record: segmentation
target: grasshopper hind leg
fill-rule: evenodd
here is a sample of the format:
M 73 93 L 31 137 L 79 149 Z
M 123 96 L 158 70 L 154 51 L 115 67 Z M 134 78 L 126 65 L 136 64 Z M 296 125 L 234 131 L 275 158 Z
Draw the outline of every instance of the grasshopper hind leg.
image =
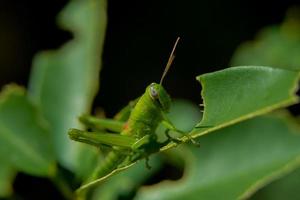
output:
M 114 119 L 102 118 L 98 118 L 93 116 L 87 115 L 83 115 L 79 117 L 80 122 L 84 124 L 87 127 L 93 129 L 91 130 L 100 131 L 109 131 L 118 133 L 122 131 L 125 124 L 125 122 L 122 122 Z

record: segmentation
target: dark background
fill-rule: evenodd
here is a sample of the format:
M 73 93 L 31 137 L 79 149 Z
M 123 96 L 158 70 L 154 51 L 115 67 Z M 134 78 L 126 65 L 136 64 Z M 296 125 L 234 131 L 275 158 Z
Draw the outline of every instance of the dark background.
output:
M 159 80 L 173 44 L 178 35 L 182 38 L 178 47 L 175 62 L 165 81 L 165 87 L 173 97 L 187 98 L 197 102 L 201 101 L 199 93 L 200 87 L 194 77 L 205 72 L 213 71 L 227 67 L 234 51 L 241 42 L 253 39 L 256 33 L 264 26 L 281 23 L 288 8 L 297 4 L 298 0 L 281 0 L 273 1 L 251 0 L 212 0 L 208 1 L 190 0 L 185 1 L 179 0 L 146 0 L 124 1 L 110 0 L 108 4 L 108 23 L 104 51 L 100 93 L 96 99 L 95 105 L 103 107 L 110 116 L 130 100 L 142 94 L 147 84 Z M 73 36 L 69 33 L 61 30 L 55 24 L 57 14 L 68 1 L 62 0 L 41 1 L 27 0 L 1 0 L 0 7 L 0 85 L 15 82 L 22 85 L 27 85 L 30 71 L 31 61 L 35 53 L 44 49 L 50 49 L 57 48 Z
M 108 24 L 105 42 L 101 78 L 100 92 L 95 101 L 94 106 L 104 108 L 109 117 L 130 100 L 142 94 L 146 86 L 153 81 L 159 81 L 173 44 L 178 35 L 182 38 L 178 47 L 175 62 L 164 83 L 165 87 L 173 97 L 189 99 L 200 103 L 200 86 L 195 80 L 195 76 L 205 72 L 209 72 L 228 67 L 232 55 L 237 46 L 244 41 L 253 39 L 258 31 L 265 26 L 281 23 L 288 7 L 299 4 L 297 0 L 280 0 L 274 1 L 252 0 L 205 0 L 201 1 L 197 0 L 146 0 L 124 1 L 110 0 L 108 4 Z M 44 49 L 52 49 L 57 48 L 73 36 L 69 33 L 61 30 L 56 26 L 55 17 L 68 1 L 64 0 L 47 0 L 42 1 L 26 0 L 0 0 L 0 83 L 1 87 L 5 84 L 13 82 L 26 86 L 29 78 L 31 62 L 35 53 Z M 40 179 L 34 179 L 30 182 L 25 175 L 19 175 L 15 184 L 16 189 L 21 193 L 25 180 L 28 187 L 47 186 L 47 181 Z M 50 185 L 47 190 L 53 190 Z

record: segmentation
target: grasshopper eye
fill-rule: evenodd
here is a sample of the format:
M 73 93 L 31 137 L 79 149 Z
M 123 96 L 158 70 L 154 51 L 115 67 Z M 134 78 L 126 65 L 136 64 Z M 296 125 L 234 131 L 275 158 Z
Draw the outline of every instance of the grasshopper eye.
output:
M 158 93 L 156 89 L 152 86 L 150 88 L 150 94 L 151 98 L 156 99 L 158 98 Z

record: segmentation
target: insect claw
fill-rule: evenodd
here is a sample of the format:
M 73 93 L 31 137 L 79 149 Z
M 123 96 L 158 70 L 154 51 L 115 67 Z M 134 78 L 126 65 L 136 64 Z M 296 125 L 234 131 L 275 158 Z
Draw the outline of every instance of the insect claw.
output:
M 200 147 L 200 143 L 196 141 L 193 139 L 191 139 L 192 144 L 196 146 L 196 147 Z
M 189 140 L 191 141 L 193 145 L 197 146 L 195 147 L 200 147 L 200 143 L 193 139 L 190 135 L 186 134 L 185 135 L 188 139 Z

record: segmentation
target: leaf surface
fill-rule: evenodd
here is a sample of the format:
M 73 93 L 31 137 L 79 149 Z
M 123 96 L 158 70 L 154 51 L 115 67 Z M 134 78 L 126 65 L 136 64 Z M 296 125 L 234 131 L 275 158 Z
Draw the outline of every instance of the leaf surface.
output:
M 202 86 L 202 90 L 201 94 L 203 99 L 204 107 L 203 117 L 200 123 L 196 125 L 194 129 L 190 133 L 193 138 L 195 138 L 235 123 L 269 112 L 278 108 L 294 104 L 298 102 L 298 98 L 295 94 L 299 77 L 299 72 L 290 70 L 269 67 L 253 66 L 241 66 L 239 67 L 233 67 L 218 71 L 201 75 L 197 77 Z M 172 143 L 161 150 L 165 150 L 178 144 Z M 182 140 L 187 141 L 186 137 Z M 202 126 L 206 128 L 201 128 Z
M 296 7 L 289 10 L 285 21 L 280 25 L 276 25 L 269 27 L 263 29 L 254 40 L 242 44 L 235 53 L 232 59 L 232 65 L 242 65 L 246 63 L 255 65 L 259 64 L 264 65 L 269 65 L 283 69 L 300 70 L 300 27 L 299 8 Z M 300 171 L 299 168 L 297 170 L 283 178 L 272 183 L 259 191 L 258 193 L 254 195 L 253 199 L 299 199 L 297 192 L 298 192 Z
M 81 168 L 81 159 L 80 155 L 92 154 L 93 150 L 72 141 L 68 138 L 67 131 L 71 127 L 79 129 L 80 125 L 77 118 L 82 114 L 89 113 L 94 98 L 98 89 L 99 79 L 100 63 L 103 43 L 106 25 L 106 0 L 88 0 L 82 1 L 76 0 L 72 0 L 63 11 L 59 17 L 59 22 L 63 28 L 72 31 L 74 38 L 69 42 L 57 50 L 42 52 L 35 57 L 29 87 L 30 97 L 40 108 L 45 117 L 49 122 L 54 141 L 55 151 L 60 163 L 64 166 L 78 173 L 85 173 Z
M 145 187 L 138 192 L 136 199 L 146 200 L 155 199 L 225 199 L 237 199 L 249 197 L 254 192 L 271 181 L 286 174 L 300 166 L 300 131 L 298 126 L 287 119 L 287 117 L 280 117 L 262 116 L 234 125 L 204 136 L 200 138 L 201 148 L 190 147 L 181 149 L 178 153 L 182 158 L 186 160 L 184 177 L 177 181 L 165 181 L 153 186 Z
M 231 62 L 233 66 L 236 65 L 262 65 L 278 67 L 279 68 L 295 70 L 300 71 L 300 24 L 299 9 L 291 9 L 288 13 L 286 20 L 279 26 L 277 25 L 265 28 L 258 35 L 255 40 L 246 42 L 241 45 L 235 52 Z
M 23 89 L 17 86 L 11 86 L 7 86 L 0 96 L 0 154 L 1 158 L 4 158 L 3 163 L 6 164 L 6 162 L 12 164 L 17 169 L 30 174 L 38 176 L 50 176 L 54 174 L 55 170 L 55 158 L 52 146 L 52 140 L 46 123 L 36 108 L 28 99 Z
M 299 200 L 299 196 L 300 176 L 300 168 L 299 168 L 289 174 L 278 180 L 276 180 L 260 190 L 251 197 L 252 200 L 280 200 L 284 199 L 295 200 Z

